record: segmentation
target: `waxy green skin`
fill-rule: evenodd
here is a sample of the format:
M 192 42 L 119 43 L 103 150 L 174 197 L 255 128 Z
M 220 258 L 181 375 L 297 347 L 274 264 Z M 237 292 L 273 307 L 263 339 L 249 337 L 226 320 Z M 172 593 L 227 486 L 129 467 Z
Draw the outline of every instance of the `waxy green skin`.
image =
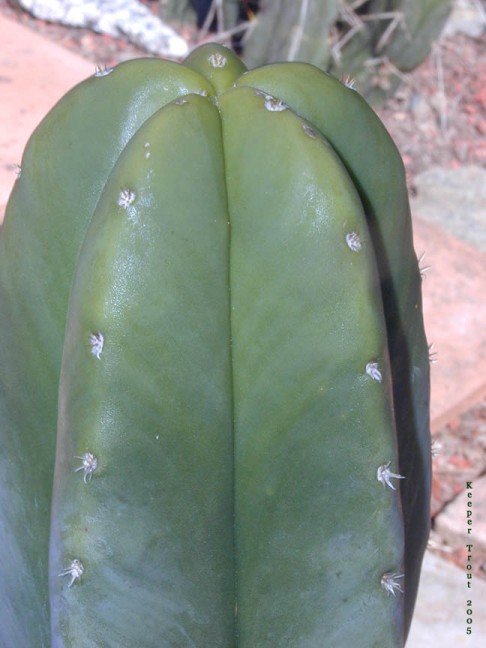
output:
M 44 646 L 240 647 L 402 646 L 410 623 L 429 523 L 430 449 L 428 426 L 428 350 L 422 323 L 419 270 L 412 244 L 410 216 L 401 158 L 382 125 L 359 95 L 308 64 L 276 64 L 248 72 L 227 49 L 212 44 L 195 50 L 183 65 L 155 60 L 132 61 L 79 85 L 58 104 L 30 138 L 0 236 L 1 399 L 0 530 L 5 557 L 0 566 L 0 592 L 8 604 L 0 609 L 0 642 L 25 648 Z M 378 481 L 377 469 L 387 463 L 405 479 L 392 479 L 396 491 Z M 398 574 L 405 593 L 385 591 L 380 581 L 384 573 Z M 95 454 L 98 465 L 91 475 L 78 470 L 85 452 Z M 75 558 L 85 567 L 79 579 L 60 575 Z M 96 355 L 89 340 L 103 334 L 103 344 Z M 366 373 L 368 363 L 377 363 L 381 380 Z

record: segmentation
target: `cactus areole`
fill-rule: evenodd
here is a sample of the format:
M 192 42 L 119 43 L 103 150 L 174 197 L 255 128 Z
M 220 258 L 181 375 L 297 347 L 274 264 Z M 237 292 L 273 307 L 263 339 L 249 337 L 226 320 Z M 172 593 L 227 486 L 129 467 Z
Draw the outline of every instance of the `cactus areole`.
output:
M 423 329 L 420 273 L 412 242 L 411 222 L 402 161 L 383 125 L 358 93 L 307 63 L 273 64 L 249 71 L 228 49 L 211 43 L 194 51 L 183 64 L 153 59 L 134 60 L 99 72 L 70 91 L 42 121 L 27 145 L 0 237 L 0 442 L 0 645 L 18 648 L 66 647 L 75 648 L 389 648 L 403 646 L 410 624 L 429 527 L 430 462 L 428 348 Z

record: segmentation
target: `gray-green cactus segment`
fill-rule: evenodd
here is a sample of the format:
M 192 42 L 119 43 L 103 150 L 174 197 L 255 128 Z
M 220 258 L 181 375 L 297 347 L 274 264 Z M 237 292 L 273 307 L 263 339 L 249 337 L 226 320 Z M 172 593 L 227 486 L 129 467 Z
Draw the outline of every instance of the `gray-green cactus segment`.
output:
M 60 385 L 58 443 L 54 489 L 50 576 L 53 635 L 62 646 L 232 646 L 234 631 L 232 378 L 231 373 L 228 276 L 229 230 L 219 116 L 211 102 L 193 94 L 160 110 L 137 131 L 120 157 L 103 192 L 79 257 L 69 308 Z M 85 570 L 80 585 L 68 588 L 58 575 L 72 559 L 80 559 Z M 88 484 L 75 471 L 87 450 L 97 458 L 97 468 Z M 103 345 L 91 354 L 90 336 L 102 333 Z
M 306 0 L 299 2 L 292 0 L 283 0 L 277 3 L 270 0 L 261 0 L 260 11 L 256 18 L 255 23 L 244 40 L 244 60 L 250 69 L 263 64 L 283 60 L 290 61 L 298 60 L 322 66 L 329 61 L 330 55 L 329 33 L 338 18 L 339 12 L 339 0 L 329 0 L 324 3 L 320 0 Z
M 269 65 L 246 73 L 237 82 L 238 86 L 254 87 L 278 97 L 326 136 L 346 167 L 360 195 L 374 247 L 380 276 L 393 378 L 395 415 L 398 437 L 401 474 L 408 477 L 400 486 L 405 519 L 406 546 L 405 561 L 405 626 L 409 628 L 415 600 L 421 563 L 416 557 L 423 554 L 428 539 L 430 519 L 431 465 L 429 419 L 429 365 L 428 348 L 423 326 L 420 273 L 413 247 L 412 226 L 403 165 L 399 152 L 378 118 L 359 94 L 310 65 L 295 63 Z
M 173 74 L 174 94 L 153 92 L 153 106 L 134 124 L 129 110 L 121 110 L 118 151 L 91 172 L 97 183 L 88 200 L 89 184 L 72 182 L 59 211 L 53 192 L 68 174 L 82 174 L 99 153 L 96 133 L 75 166 L 61 142 L 80 140 L 62 102 L 45 123 L 60 135 L 44 182 L 29 190 L 40 163 L 27 154 L 1 239 L 2 316 L 12 349 L 1 349 L 14 378 L 6 383 L 1 435 L 22 459 L 3 473 L 27 503 L 23 510 L 2 502 L 9 546 L 14 547 L 21 526 L 36 525 L 11 567 L 4 566 L 7 595 L 15 592 L 0 633 L 20 638 L 16 646 L 50 645 L 45 611 L 46 517 L 33 518 L 32 491 L 41 493 L 45 513 L 50 507 L 53 436 L 39 467 L 30 437 L 51 433 L 57 410 L 57 368 L 64 344 L 59 406 L 59 429 L 51 546 L 52 645 L 212 645 L 250 647 L 257 645 L 337 646 L 347 642 L 400 647 L 410 618 L 428 524 L 427 347 L 421 326 L 420 287 L 401 161 L 382 126 L 357 95 L 309 66 L 288 67 L 295 91 L 285 81 L 279 66 L 268 67 L 274 74 L 247 73 L 230 89 L 243 68 L 226 49 L 211 45 L 190 55 L 186 67 L 157 68 L 162 62 L 139 61 L 139 75 Z M 21 320 L 37 316 L 29 289 L 48 264 L 45 253 L 24 254 L 18 300 L 12 287 L 15 250 L 23 230 L 20 221 L 34 206 L 46 213 L 44 241 L 67 239 L 64 281 L 61 268 L 36 285 L 47 305 L 42 312 L 50 346 L 40 337 L 25 349 Z M 121 98 L 131 85 L 126 64 L 75 89 L 78 118 L 92 104 L 94 83 L 111 84 Z M 53 357 L 48 395 L 32 393 L 18 406 L 25 373 L 31 371 L 33 393 L 42 376 L 42 360 L 32 363 L 29 352 Z M 31 618 L 42 630 L 42 643 L 21 631 L 25 603 L 35 581 L 39 603 Z M 380 583 L 384 572 L 398 574 L 405 570 L 406 614 L 402 619 L 402 595 L 392 596 Z M 402 473 L 403 517 L 398 493 L 377 481 L 377 468 L 391 462 L 390 470 Z M 62 218 L 78 219 L 76 205 L 83 205 L 83 223 L 60 230 Z M 57 279 L 64 287 L 64 303 L 48 301 Z M 75 558 L 83 563 L 84 573 L 59 576 Z M 96 469 L 80 471 L 85 453 L 96 455 Z M 64 343 L 69 285 L 76 266 Z M 397 401 L 398 449 L 391 389 Z M 373 171 L 369 151 L 378 156 Z M 377 170 L 390 179 L 378 183 Z M 352 120 L 343 126 L 338 112 Z M 369 362 L 380 372 L 366 372 Z M 136 95 L 138 106 L 147 88 Z M 32 422 L 38 410 L 44 420 Z
M 164 109 L 141 128 L 124 151 L 107 184 L 81 253 L 71 298 L 61 378 L 58 453 L 55 484 L 51 571 L 54 636 L 63 635 L 63 646 L 93 640 L 110 645 L 153 645 L 164 628 L 164 645 L 233 645 L 233 462 L 230 366 L 233 372 L 235 407 L 235 488 L 238 624 L 238 646 L 289 644 L 320 645 L 324 634 L 329 642 L 354 641 L 365 634 L 371 643 L 401 645 L 400 599 L 387 596 L 379 582 L 384 572 L 401 569 L 403 533 L 398 496 L 376 480 L 377 467 L 396 457 L 385 332 L 378 280 L 360 201 L 343 167 L 327 144 L 289 111 L 267 110 L 267 98 L 245 88 L 220 97 L 232 244 L 228 251 L 228 226 L 216 109 L 198 96 Z M 59 581 L 58 573 L 74 556 L 84 561 L 86 585 L 68 588 Z M 88 487 L 74 472 L 75 458 L 89 449 L 101 463 Z M 105 597 L 119 602 L 110 612 L 110 622 L 124 631 L 106 639 Z M 102 332 L 104 343 L 99 359 L 90 354 L 87 343 L 92 332 Z M 378 360 L 384 375 L 383 386 L 365 373 L 368 361 Z M 362 250 L 352 251 L 345 239 L 352 232 L 364 242 Z M 181 206 L 182 189 L 195 176 L 200 181 Z M 343 630 L 345 599 L 356 612 Z M 336 273 L 354 289 L 336 291 Z M 229 293 L 231 297 L 232 362 L 229 356 Z M 344 567 L 332 573 L 338 546 Z M 334 503 L 338 500 L 350 513 L 347 523 Z M 303 610 L 295 596 L 303 590 L 308 598 Z M 214 403 L 201 388 L 209 378 Z M 196 257 L 184 282 L 187 259 Z M 211 589 L 211 573 L 223 578 Z M 132 579 L 128 594 L 124 580 L 128 571 Z M 131 192 L 120 200 L 120 186 Z M 357 612 L 366 600 L 366 616 Z M 336 404 L 348 401 L 345 412 Z
M 434 41 L 439 37 L 451 9 L 452 0 L 372 0 L 366 3 L 348 2 L 345 8 L 336 0 L 321 1 L 317 0 L 283 0 L 277 3 L 272 0 L 261 0 L 259 13 L 244 38 L 243 57 L 249 69 L 278 61 L 298 61 L 310 63 L 337 76 L 350 75 L 356 80 L 360 90 L 368 99 L 379 102 L 396 89 L 400 81 L 401 72 L 411 71 L 426 58 Z
M 386 595 L 379 581 L 385 572 L 402 570 L 403 530 L 398 493 L 384 489 L 375 476 L 380 465 L 397 460 L 386 333 L 375 255 L 359 196 L 334 150 L 310 125 L 270 97 L 249 88 L 238 88 L 220 97 L 231 225 L 231 282 L 235 420 L 236 518 L 238 633 L 240 646 L 402 645 L 401 600 Z M 381 383 L 365 373 L 368 362 L 377 362 L 383 374 Z
M 81 242 L 106 179 L 120 153 L 133 134 L 147 118 L 161 106 L 187 93 L 212 92 L 212 86 L 191 70 L 171 62 L 148 60 L 129 62 L 88 79 L 66 95 L 36 129 L 23 155 L 21 171 L 8 204 L 0 239 L 0 326 L 2 333 L 0 348 L 0 403 L 1 431 L 0 538 L 4 559 L 0 564 L 0 590 L 6 603 L 0 607 L 0 627 L 8 646 L 49 646 L 47 576 L 50 505 L 55 452 L 58 384 L 69 290 Z
M 423 0 L 415 2 L 410 2 L 406 0 L 395 0 L 392 8 L 403 13 L 403 27 L 398 29 L 382 52 L 401 70 L 407 72 L 413 70 L 418 64 L 424 60 L 430 51 L 431 44 L 439 37 L 452 8 L 452 0 Z

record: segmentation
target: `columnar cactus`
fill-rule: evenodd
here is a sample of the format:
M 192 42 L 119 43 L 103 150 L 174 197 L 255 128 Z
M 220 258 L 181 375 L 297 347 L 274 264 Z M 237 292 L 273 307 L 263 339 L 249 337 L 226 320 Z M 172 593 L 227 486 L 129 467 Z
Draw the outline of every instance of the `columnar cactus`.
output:
M 198 16 L 216 3 L 221 9 L 222 20 L 216 22 L 220 32 L 233 31 L 238 20 L 235 5 L 240 5 L 242 16 L 247 18 L 240 25 L 243 35 L 243 58 L 250 68 L 277 61 L 305 61 L 335 75 L 350 74 L 357 80 L 361 93 L 371 101 L 379 102 L 395 91 L 404 72 L 409 72 L 419 65 L 427 56 L 433 43 L 439 36 L 451 10 L 452 0 L 297 0 L 262 0 L 253 3 L 230 0 L 198 1 Z M 259 11 L 253 12 L 250 7 L 257 5 Z M 171 19 L 171 13 L 166 10 L 167 17 Z M 181 2 L 176 0 L 180 11 Z
M 243 648 L 399 647 L 404 644 L 412 614 L 429 523 L 430 455 L 428 424 L 428 349 L 423 330 L 419 268 L 412 244 L 411 224 L 402 161 L 386 130 L 359 94 L 309 64 L 283 63 L 248 71 L 228 49 L 213 44 L 196 49 L 182 65 L 162 60 L 134 60 L 97 73 L 67 94 L 42 122 L 28 143 L 0 237 L 1 396 L 0 541 L 0 644 L 20 648 L 58 647 Z

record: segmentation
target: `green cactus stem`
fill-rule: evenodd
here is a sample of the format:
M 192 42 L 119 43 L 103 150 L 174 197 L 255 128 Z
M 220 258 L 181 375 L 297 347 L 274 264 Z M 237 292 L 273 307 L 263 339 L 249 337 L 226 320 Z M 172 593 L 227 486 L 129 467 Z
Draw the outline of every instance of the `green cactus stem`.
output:
M 411 621 L 429 525 L 430 469 L 428 348 L 423 329 L 420 283 L 402 162 L 386 130 L 359 94 L 309 64 L 275 64 L 249 71 L 227 48 L 212 44 L 196 49 L 183 64 L 147 59 L 127 62 L 83 82 L 64 97 L 35 131 L 27 146 L 0 235 L 0 424 L 0 539 L 6 557 L 0 567 L 0 644 L 19 647 L 264 648 L 402 647 Z
M 311 63 L 337 77 L 350 76 L 356 80 L 361 93 L 374 103 L 379 103 L 396 90 L 404 73 L 411 71 L 423 61 L 430 51 L 432 44 L 439 36 L 451 11 L 452 0 L 351 0 L 347 2 L 311 0 L 282 0 L 278 3 L 271 0 L 260 0 L 260 10 L 243 39 L 243 58 L 250 68 L 279 61 L 299 61 Z

